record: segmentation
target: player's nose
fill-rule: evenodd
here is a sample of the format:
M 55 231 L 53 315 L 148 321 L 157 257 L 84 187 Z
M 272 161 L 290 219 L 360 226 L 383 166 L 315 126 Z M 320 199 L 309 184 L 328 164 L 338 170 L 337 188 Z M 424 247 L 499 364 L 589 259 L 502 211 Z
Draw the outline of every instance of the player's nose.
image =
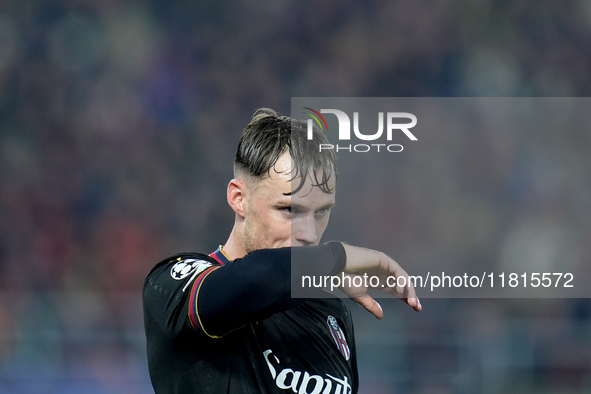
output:
M 318 241 L 318 235 L 316 227 L 316 223 L 313 216 L 314 215 L 306 216 L 302 218 L 296 223 L 292 223 L 292 233 L 297 244 L 305 246 L 315 245 Z

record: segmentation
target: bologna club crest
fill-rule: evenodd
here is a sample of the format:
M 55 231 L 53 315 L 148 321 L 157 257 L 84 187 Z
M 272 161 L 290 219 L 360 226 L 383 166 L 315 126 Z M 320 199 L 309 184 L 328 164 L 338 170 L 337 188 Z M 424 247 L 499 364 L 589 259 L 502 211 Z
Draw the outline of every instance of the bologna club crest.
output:
M 343 331 L 338 324 L 336 318 L 331 315 L 329 315 L 327 320 L 327 324 L 329 327 L 333 338 L 339 350 L 346 360 L 349 360 L 350 356 L 350 351 L 345 335 Z

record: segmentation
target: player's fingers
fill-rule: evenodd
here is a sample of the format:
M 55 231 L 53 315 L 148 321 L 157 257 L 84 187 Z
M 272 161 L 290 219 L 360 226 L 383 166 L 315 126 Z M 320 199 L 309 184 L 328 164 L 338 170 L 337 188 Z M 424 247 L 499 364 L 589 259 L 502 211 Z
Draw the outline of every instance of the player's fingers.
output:
M 408 275 L 397 277 L 395 281 L 386 283 L 392 283 L 399 284 L 403 282 L 404 286 L 400 286 L 396 285 L 392 286 L 385 286 L 380 289 L 384 292 L 392 295 L 400 299 L 411 307 L 417 311 L 422 310 L 422 306 L 419 299 L 416 294 L 413 284 Z
M 411 307 L 416 311 L 421 311 L 422 309 L 422 305 L 418 297 L 413 297 L 415 298 L 402 298 L 401 300 L 407 304 Z
M 353 298 L 353 300 L 361 305 L 368 311 L 373 314 L 376 318 L 381 319 L 383 318 L 383 311 L 379 303 L 369 295 L 357 298 Z
M 422 310 L 422 306 L 419 299 L 416 294 L 414 287 L 407 274 L 406 278 L 407 280 L 407 285 L 405 289 L 404 290 L 404 296 L 402 299 L 410 306 L 417 311 L 418 311 Z

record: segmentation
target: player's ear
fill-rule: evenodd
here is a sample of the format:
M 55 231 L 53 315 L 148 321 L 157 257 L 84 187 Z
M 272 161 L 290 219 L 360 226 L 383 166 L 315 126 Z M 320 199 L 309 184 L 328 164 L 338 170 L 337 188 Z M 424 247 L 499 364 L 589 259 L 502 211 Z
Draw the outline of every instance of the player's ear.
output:
M 245 188 L 245 184 L 242 180 L 238 179 L 232 179 L 229 183 L 227 189 L 227 200 L 229 205 L 235 213 L 241 217 L 244 217 L 244 206 Z

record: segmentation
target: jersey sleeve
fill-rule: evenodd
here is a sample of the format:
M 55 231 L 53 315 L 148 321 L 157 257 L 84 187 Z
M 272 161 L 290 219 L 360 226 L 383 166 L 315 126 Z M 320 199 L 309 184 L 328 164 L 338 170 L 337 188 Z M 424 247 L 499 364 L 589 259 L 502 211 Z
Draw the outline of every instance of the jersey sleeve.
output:
M 195 282 L 200 280 L 210 272 L 220 266 L 218 262 L 206 255 L 195 253 L 180 253 L 162 261 L 151 270 L 144 283 L 143 295 L 144 313 L 152 318 L 166 336 L 174 337 L 193 328 L 187 314 L 192 287 Z
M 297 306 L 305 300 L 291 297 L 292 259 L 298 263 L 296 271 L 309 274 L 330 274 L 341 271 L 345 263 L 345 252 L 342 244 L 334 241 L 321 246 L 271 249 L 265 249 L 254 251 L 242 258 L 234 260 L 222 265 L 208 256 L 197 254 L 186 254 L 174 256 L 158 264 L 149 274 L 144 284 L 144 308 L 158 323 L 161 329 L 173 337 L 184 331 L 192 330 L 212 338 L 218 338 L 249 323 Z
M 193 326 L 211 337 L 216 338 L 252 322 L 262 319 L 278 312 L 293 308 L 302 303 L 305 299 L 292 297 L 291 276 L 303 274 L 327 275 L 339 272 L 345 267 L 345 250 L 340 242 L 330 242 L 321 246 L 255 250 L 242 258 L 231 261 L 220 267 L 215 268 L 193 285 L 189 314 Z M 292 272 L 292 261 L 298 265 Z

